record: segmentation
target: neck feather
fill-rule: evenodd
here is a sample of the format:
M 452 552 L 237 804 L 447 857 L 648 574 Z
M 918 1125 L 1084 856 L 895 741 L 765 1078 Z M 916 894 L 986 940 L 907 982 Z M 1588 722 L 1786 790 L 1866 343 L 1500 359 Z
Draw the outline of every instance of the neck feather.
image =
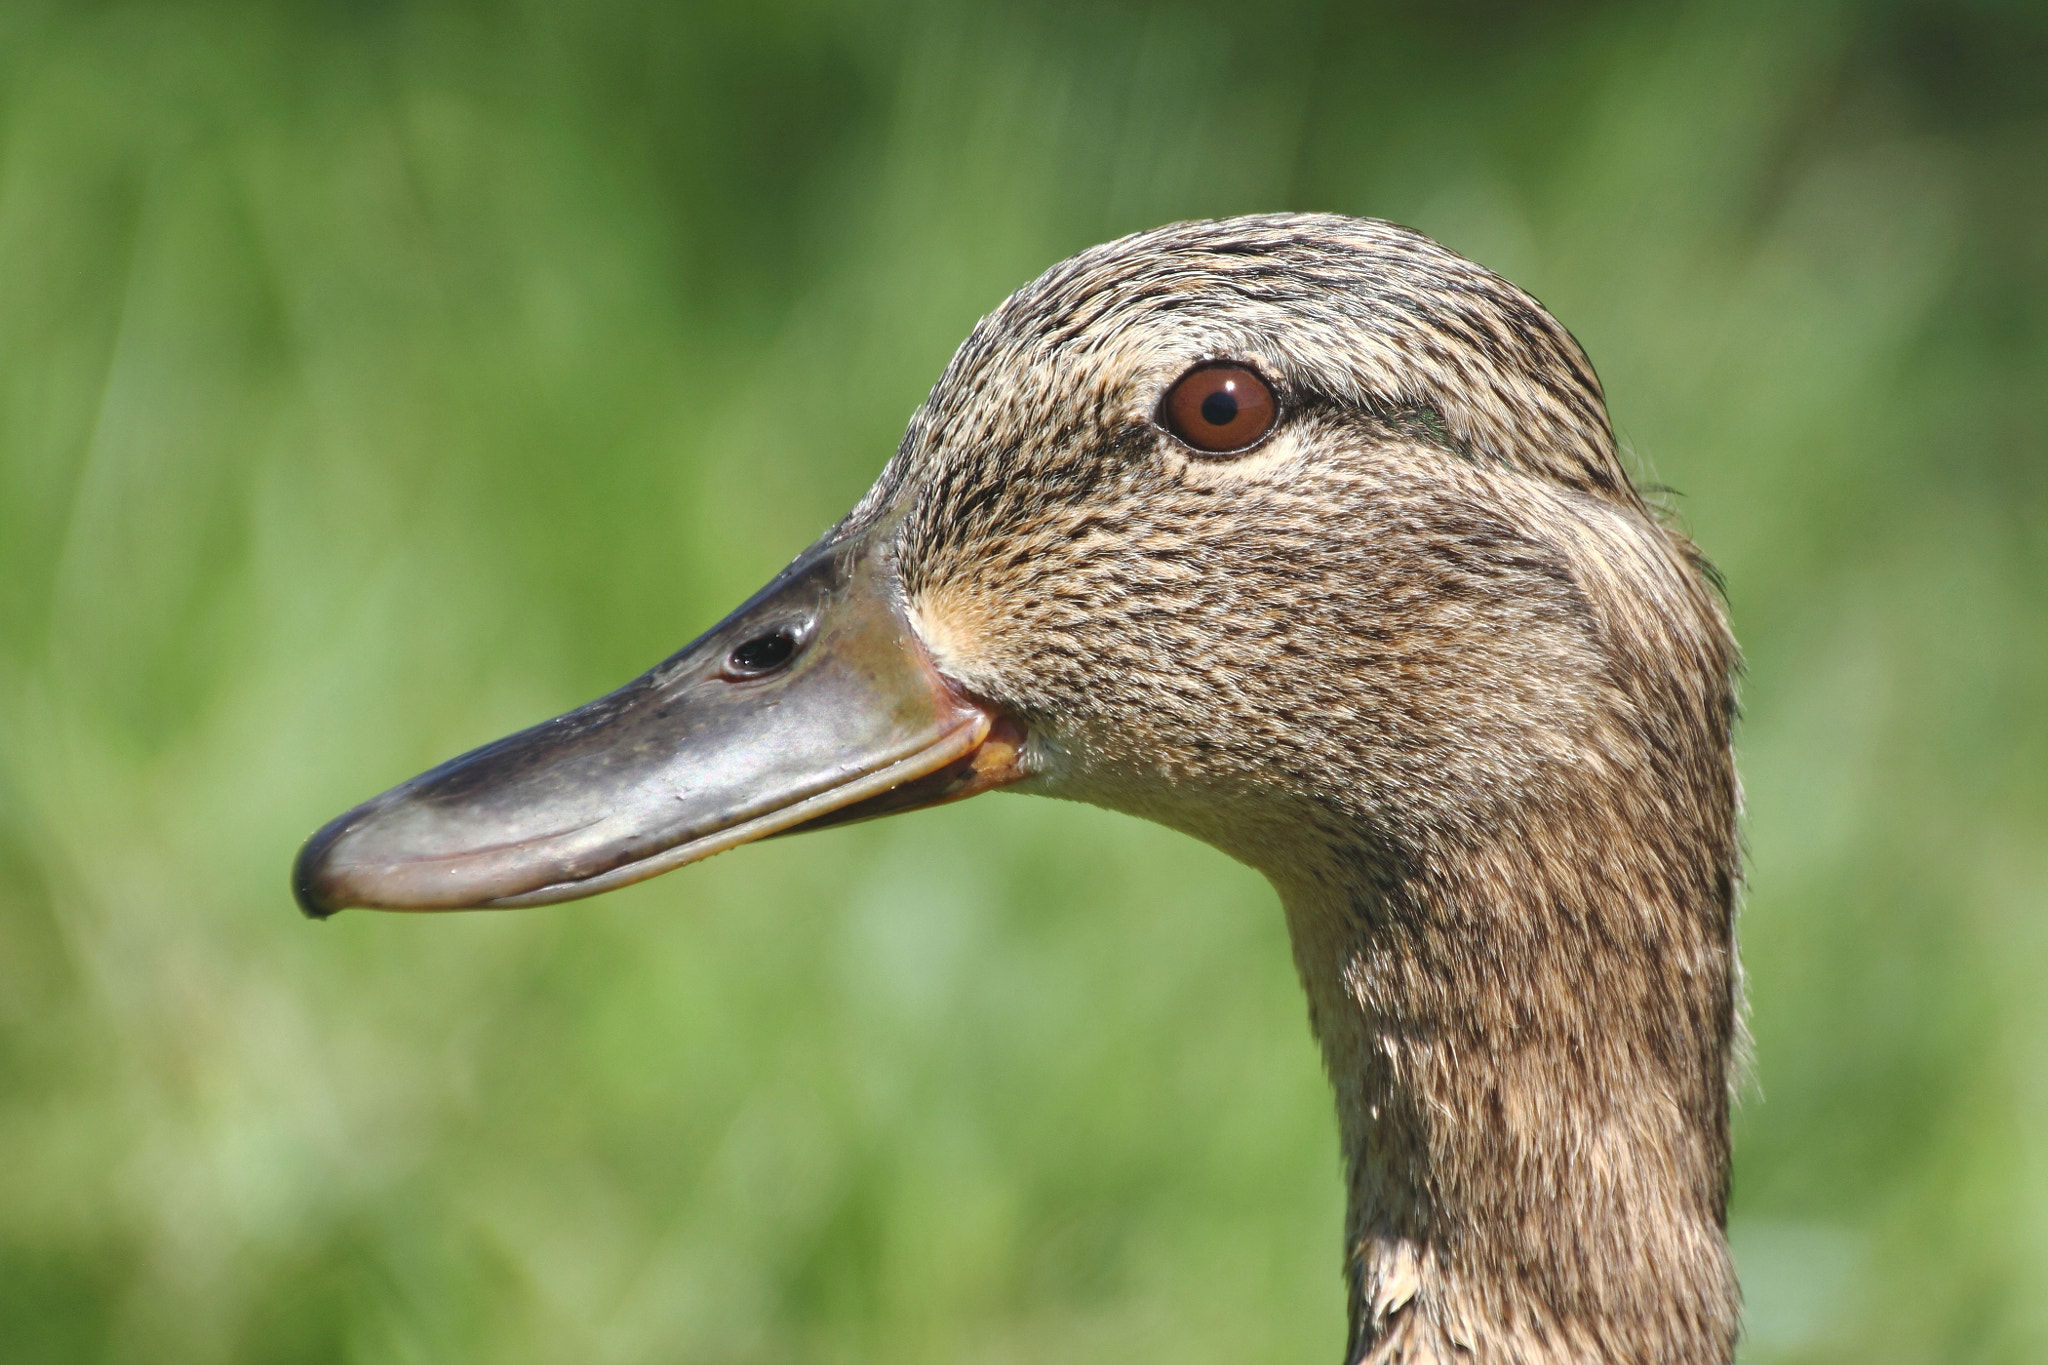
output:
M 1739 1301 L 1723 1235 L 1728 1167 L 1728 1079 L 1736 1016 L 1731 914 L 1733 849 L 1654 813 L 1565 804 L 1496 824 L 1483 839 L 1420 840 L 1397 857 L 1343 844 L 1279 881 L 1313 1021 L 1335 1089 L 1349 1194 L 1346 1234 L 1352 1362 L 1712 1362 L 1732 1359 Z

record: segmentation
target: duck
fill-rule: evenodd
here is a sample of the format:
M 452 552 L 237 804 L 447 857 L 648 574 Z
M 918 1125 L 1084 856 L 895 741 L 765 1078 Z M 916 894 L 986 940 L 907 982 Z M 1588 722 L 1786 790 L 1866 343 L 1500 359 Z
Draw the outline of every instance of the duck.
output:
M 1727 1363 L 1739 1334 L 1740 1296 L 1727 1241 L 1731 1085 L 1742 1043 L 1735 919 L 1741 865 L 1733 734 L 1739 657 L 1713 566 L 1628 475 L 1587 353 L 1533 296 L 1420 234 L 1376 219 L 1270 214 L 1169 225 L 1082 251 L 1018 290 L 971 329 L 870 490 L 844 519 L 718 625 L 637 679 L 586 706 L 451 760 L 339 816 L 306 842 L 292 869 L 305 913 L 532 906 L 594 895 L 759 839 L 922 808 L 1000 788 L 1097 804 L 1185 831 L 1262 872 L 1276 890 L 1334 1101 L 1347 1197 L 1341 1263 L 1350 1317 L 1344 1362 Z

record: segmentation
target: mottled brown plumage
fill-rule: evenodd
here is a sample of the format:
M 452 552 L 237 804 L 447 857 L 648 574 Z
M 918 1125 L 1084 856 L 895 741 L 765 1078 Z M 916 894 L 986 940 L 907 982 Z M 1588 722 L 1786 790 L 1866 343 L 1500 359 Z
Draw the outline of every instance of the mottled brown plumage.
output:
M 1730 745 L 1736 651 L 1700 554 L 1645 506 L 1618 460 L 1598 381 L 1580 347 L 1531 297 L 1412 232 L 1370 220 L 1279 215 L 1168 227 L 1084 252 L 1022 289 L 975 329 L 911 424 L 900 451 L 845 529 L 902 517 L 890 540 L 912 621 L 943 671 L 1028 727 L 1025 788 L 1144 815 L 1194 834 L 1266 873 L 1279 891 L 1337 1103 L 1349 1192 L 1350 1361 L 1716 1362 L 1732 1356 L 1738 1297 L 1724 1238 L 1731 1055 L 1737 1043 L 1737 786 Z M 1274 383 L 1284 408 L 1275 434 L 1248 454 L 1220 458 L 1193 453 L 1154 421 L 1162 395 L 1194 363 L 1242 360 Z
M 1416 235 L 1380 222 L 1276 215 L 1171 227 L 1082 253 L 1014 295 L 963 344 L 873 491 L 842 525 L 700 640 L 606 698 L 425 772 L 331 821 L 300 850 L 292 885 L 307 913 L 542 904 L 601 892 L 772 833 L 913 808 L 1007 784 L 1145 815 L 1200 837 L 1265 872 L 1278 888 L 1337 1104 L 1348 1190 L 1349 1362 L 1698 1365 L 1731 1358 L 1738 1298 L 1722 1231 L 1728 1175 L 1728 1077 L 1736 1041 L 1736 782 L 1730 747 L 1736 653 L 1702 559 L 1644 505 L 1619 463 L 1594 372 L 1572 338 L 1523 292 Z

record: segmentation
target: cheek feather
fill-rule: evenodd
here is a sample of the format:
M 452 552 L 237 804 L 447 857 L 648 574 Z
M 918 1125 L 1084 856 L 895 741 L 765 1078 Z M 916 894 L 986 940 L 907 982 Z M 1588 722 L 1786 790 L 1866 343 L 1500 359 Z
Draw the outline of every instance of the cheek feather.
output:
M 1284 426 L 1255 449 L 1245 455 L 1202 458 L 1189 454 L 1177 445 L 1164 443 L 1163 462 L 1168 473 L 1191 488 L 1226 489 L 1245 484 L 1284 483 L 1309 471 L 1311 459 L 1299 427 Z
M 940 672 L 973 690 L 986 691 L 995 674 L 997 662 L 994 656 L 1000 616 L 983 594 L 957 585 L 936 585 L 919 594 L 908 606 L 909 620 Z

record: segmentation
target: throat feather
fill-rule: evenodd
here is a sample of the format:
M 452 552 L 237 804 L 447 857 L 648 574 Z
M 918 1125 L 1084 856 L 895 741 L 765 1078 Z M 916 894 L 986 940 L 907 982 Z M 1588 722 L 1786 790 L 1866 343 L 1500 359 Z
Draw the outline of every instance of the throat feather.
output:
M 1728 1160 L 1727 1070 L 1733 1043 L 1733 955 L 1727 908 L 1711 879 L 1684 876 L 1657 847 L 1526 824 L 1480 844 L 1416 850 L 1396 861 L 1334 849 L 1313 872 L 1278 879 L 1314 1029 L 1335 1091 L 1347 1182 L 1346 1263 L 1352 1322 L 1351 1361 L 1724 1361 L 1732 1357 L 1738 1303 L 1723 1233 Z

